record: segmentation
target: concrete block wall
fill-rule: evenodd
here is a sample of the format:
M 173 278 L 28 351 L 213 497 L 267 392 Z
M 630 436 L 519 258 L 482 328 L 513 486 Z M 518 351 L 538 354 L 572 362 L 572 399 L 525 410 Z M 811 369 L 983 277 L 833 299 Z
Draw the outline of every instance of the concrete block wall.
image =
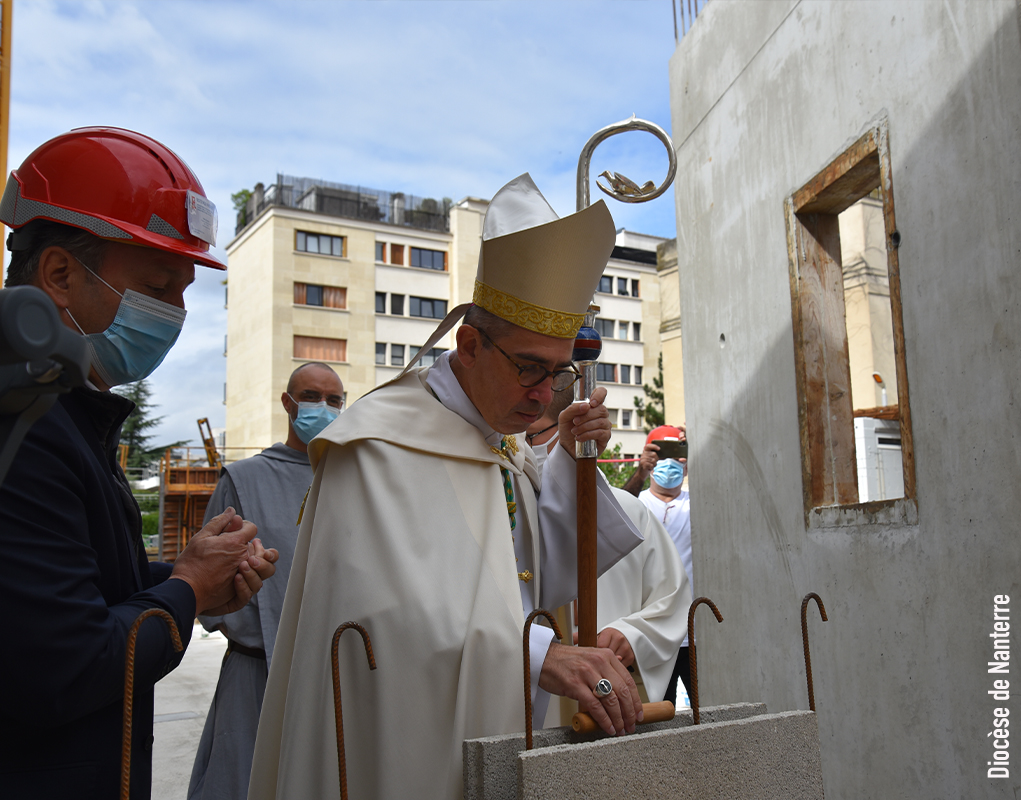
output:
M 525 750 L 525 737 L 523 733 L 471 739 L 463 743 L 464 800 L 516 800 L 519 795 L 519 771 L 518 760 Z M 644 741 L 643 736 L 693 727 L 691 709 L 683 709 L 670 721 L 640 726 L 636 735 L 610 740 L 601 734 L 577 734 L 568 726 L 533 731 L 533 753 L 559 748 L 598 743 L 614 744 L 626 741 Z M 701 725 L 741 720 L 765 715 L 766 705 L 759 703 L 737 703 L 725 706 L 700 708 Z
M 565 745 L 522 753 L 518 760 L 519 800 L 580 800 L 593 797 L 639 797 L 645 800 L 679 800 L 709 798 L 716 800 L 819 800 L 824 796 L 816 714 L 809 711 L 794 711 L 722 722 L 708 723 L 574 745 Z

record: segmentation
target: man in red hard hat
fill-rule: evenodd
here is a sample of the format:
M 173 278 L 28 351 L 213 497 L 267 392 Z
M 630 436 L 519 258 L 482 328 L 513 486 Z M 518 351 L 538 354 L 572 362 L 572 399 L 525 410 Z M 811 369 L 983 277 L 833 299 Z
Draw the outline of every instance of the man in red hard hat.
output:
M 140 134 L 116 128 L 80 128 L 52 139 L 36 149 L 10 177 L 0 203 L 0 221 L 14 230 L 7 241 L 12 254 L 5 285 L 34 285 L 51 297 L 65 325 L 86 338 L 91 364 L 88 384 L 65 395 L 28 431 L 0 492 L 0 606 L 5 612 L 7 650 L 0 662 L 0 683 L 6 690 L 0 711 L 0 784 L 5 798 L 109 798 L 119 794 L 126 643 L 129 628 L 142 611 L 156 607 L 170 613 L 187 645 L 196 613 L 226 613 L 242 607 L 273 572 L 277 553 L 261 547 L 254 526 L 228 509 L 196 534 L 174 564 L 149 564 L 141 538 L 141 516 L 115 456 L 121 425 L 135 406 L 109 389 L 147 377 L 161 362 L 177 338 L 185 317 L 183 291 L 194 280 L 194 264 L 224 268 L 208 251 L 215 241 L 216 211 L 186 163 L 161 143 Z M 155 618 L 140 627 L 135 650 L 130 797 L 150 796 L 154 683 L 179 663 L 167 624 Z

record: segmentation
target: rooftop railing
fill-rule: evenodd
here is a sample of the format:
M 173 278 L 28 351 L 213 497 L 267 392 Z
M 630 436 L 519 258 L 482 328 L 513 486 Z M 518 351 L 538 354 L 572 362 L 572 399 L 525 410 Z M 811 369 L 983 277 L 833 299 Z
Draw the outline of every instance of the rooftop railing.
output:
M 278 174 L 276 182 L 267 187 L 257 184 L 245 207 L 237 212 L 235 235 L 256 219 L 265 208 L 272 206 L 300 209 L 329 216 L 378 222 L 394 225 L 443 232 L 449 231 L 449 209 L 453 202 L 449 199 L 419 198 L 411 195 L 337 183 L 317 179 Z

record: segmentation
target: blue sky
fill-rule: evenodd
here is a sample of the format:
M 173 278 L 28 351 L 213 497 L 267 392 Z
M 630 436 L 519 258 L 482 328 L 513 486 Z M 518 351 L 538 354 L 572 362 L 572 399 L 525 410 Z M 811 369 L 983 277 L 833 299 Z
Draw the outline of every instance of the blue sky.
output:
M 40 142 L 76 126 L 105 124 L 137 129 L 166 143 L 191 165 L 220 211 L 219 257 L 234 231 L 231 192 L 273 182 L 278 172 L 437 198 L 489 197 L 510 178 L 527 170 L 561 215 L 574 211 L 575 170 L 580 149 L 593 131 L 635 113 L 670 130 L 667 62 L 674 48 L 671 0 L 456 0 L 236 2 L 230 0 L 121 2 L 20 0 L 14 6 L 9 168 L 15 168 Z M 151 379 L 164 421 L 155 434 L 160 441 L 196 438 L 196 418 L 208 416 L 215 428 L 224 424 L 222 338 L 227 328 L 220 274 L 202 268 L 187 297 L 189 315 L 179 342 Z M 666 153 L 651 136 L 636 133 L 613 138 L 596 149 L 592 175 L 611 168 L 640 182 L 663 179 Z M 633 206 L 609 201 L 617 226 L 671 238 L 676 232 L 673 191 L 652 202 Z

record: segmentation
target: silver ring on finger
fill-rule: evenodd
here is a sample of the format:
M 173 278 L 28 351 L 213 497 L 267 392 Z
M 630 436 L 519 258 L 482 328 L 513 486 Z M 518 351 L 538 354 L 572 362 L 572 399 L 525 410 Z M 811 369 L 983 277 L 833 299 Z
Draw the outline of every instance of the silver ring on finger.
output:
M 597 698 L 602 699 L 608 696 L 614 691 L 611 683 L 608 679 L 601 678 L 593 689 L 594 694 Z

